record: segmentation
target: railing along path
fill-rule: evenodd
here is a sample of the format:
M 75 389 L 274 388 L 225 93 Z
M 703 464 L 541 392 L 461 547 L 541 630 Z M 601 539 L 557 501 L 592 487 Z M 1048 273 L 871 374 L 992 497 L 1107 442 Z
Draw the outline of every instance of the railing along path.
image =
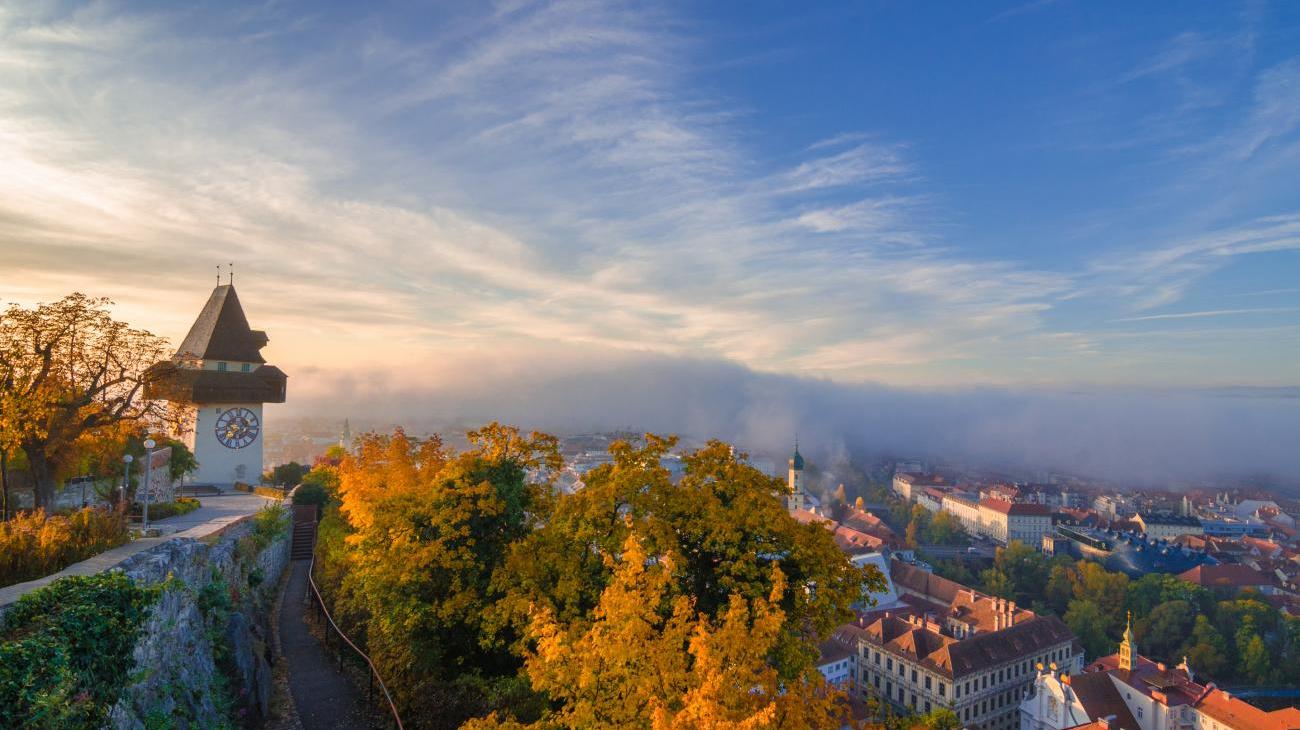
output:
M 383 680 L 370 657 L 357 646 L 342 630 L 336 623 L 325 604 L 317 586 L 314 581 L 314 571 L 315 555 L 314 550 L 308 570 L 309 586 L 315 598 L 317 609 L 324 617 L 329 625 L 342 641 L 356 653 L 367 664 L 369 671 L 368 697 L 372 703 L 374 688 L 376 681 L 386 701 L 395 726 L 397 730 L 404 730 L 402 721 L 395 704 Z M 338 654 L 340 667 L 342 667 L 343 654 L 340 650 Z

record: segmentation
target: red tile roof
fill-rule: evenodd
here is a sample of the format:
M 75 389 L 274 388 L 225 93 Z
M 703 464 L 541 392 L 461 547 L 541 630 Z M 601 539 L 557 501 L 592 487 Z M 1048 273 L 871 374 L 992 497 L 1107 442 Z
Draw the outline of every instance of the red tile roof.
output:
M 1028 503 L 1021 503 L 992 498 L 986 498 L 979 501 L 979 506 L 1004 514 L 1011 515 L 1046 516 L 1051 516 L 1051 509 L 1045 505 Z
M 1180 579 L 1205 587 L 1245 587 L 1270 585 L 1274 582 L 1267 576 L 1245 565 L 1233 564 L 1223 564 L 1219 565 L 1204 565 L 1198 566 L 1178 575 Z

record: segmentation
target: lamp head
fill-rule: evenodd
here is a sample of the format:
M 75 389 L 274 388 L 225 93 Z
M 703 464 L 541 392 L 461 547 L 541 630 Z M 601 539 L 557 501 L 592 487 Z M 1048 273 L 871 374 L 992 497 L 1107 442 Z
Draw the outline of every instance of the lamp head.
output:
M 156 442 L 152 439 L 146 439 L 143 443 L 144 449 L 152 449 L 156 446 Z
M 134 460 L 133 456 L 129 454 L 123 456 L 123 461 L 128 464 L 132 463 Z

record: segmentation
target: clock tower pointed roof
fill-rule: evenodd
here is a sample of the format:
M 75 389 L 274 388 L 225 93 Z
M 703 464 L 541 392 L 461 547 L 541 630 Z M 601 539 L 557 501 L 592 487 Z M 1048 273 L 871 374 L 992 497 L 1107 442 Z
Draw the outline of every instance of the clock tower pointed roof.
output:
M 146 373 L 144 394 L 146 398 L 193 404 L 215 404 L 281 403 L 285 402 L 287 377 L 279 368 L 266 363 L 259 351 L 269 342 L 265 332 L 251 329 L 232 285 L 226 283 L 215 288 L 181 345 L 171 359 L 153 364 Z M 244 367 L 230 368 L 229 363 L 243 363 Z
M 175 354 L 177 359 L 219 360 L 241 362 L 266 363 L 259 352 L 268 342 L 265 332 L 251 330 L 233 285 L 225 284 L 216 287 Z

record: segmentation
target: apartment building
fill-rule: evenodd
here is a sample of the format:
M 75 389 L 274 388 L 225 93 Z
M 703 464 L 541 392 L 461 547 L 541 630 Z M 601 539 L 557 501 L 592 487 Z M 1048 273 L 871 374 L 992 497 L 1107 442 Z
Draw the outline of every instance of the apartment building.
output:
M 917 492 L 924 488 L 933 486 L 937 487 L 950 486 L 946 479 L 942 475 L 934 474 L 926 474 L 902 472 L 903 473 L 895 473 L 892 483 L 892 490 L 902 499 L 906 501 L 914 501 Z
M 973 495 L 962 492 L 951 492 L 943 496 L 941 504 L 942 511 L 950 513 L 960 521 L 968 534 L 975 536 L 980 534 L 979 508 L 977 498 Z
M 1204 535 L 1204 530 L 1199 519 L 1193 516 L 1185 516 L 1169 514 L 1160 514 L 1138 513 L 1134 519 L 1145 535 L 1154 540 L 1169 540 L 1184 535 Z
M 1001 499 L 987 498 L 981 500 L 978 505 L 979 532 L 1003 544 L 1018 541 L 1037 548 L 1042 544 L 1043 537 L 1052 531 L 1050 508 L 1040 504 L 1010 502 Z

